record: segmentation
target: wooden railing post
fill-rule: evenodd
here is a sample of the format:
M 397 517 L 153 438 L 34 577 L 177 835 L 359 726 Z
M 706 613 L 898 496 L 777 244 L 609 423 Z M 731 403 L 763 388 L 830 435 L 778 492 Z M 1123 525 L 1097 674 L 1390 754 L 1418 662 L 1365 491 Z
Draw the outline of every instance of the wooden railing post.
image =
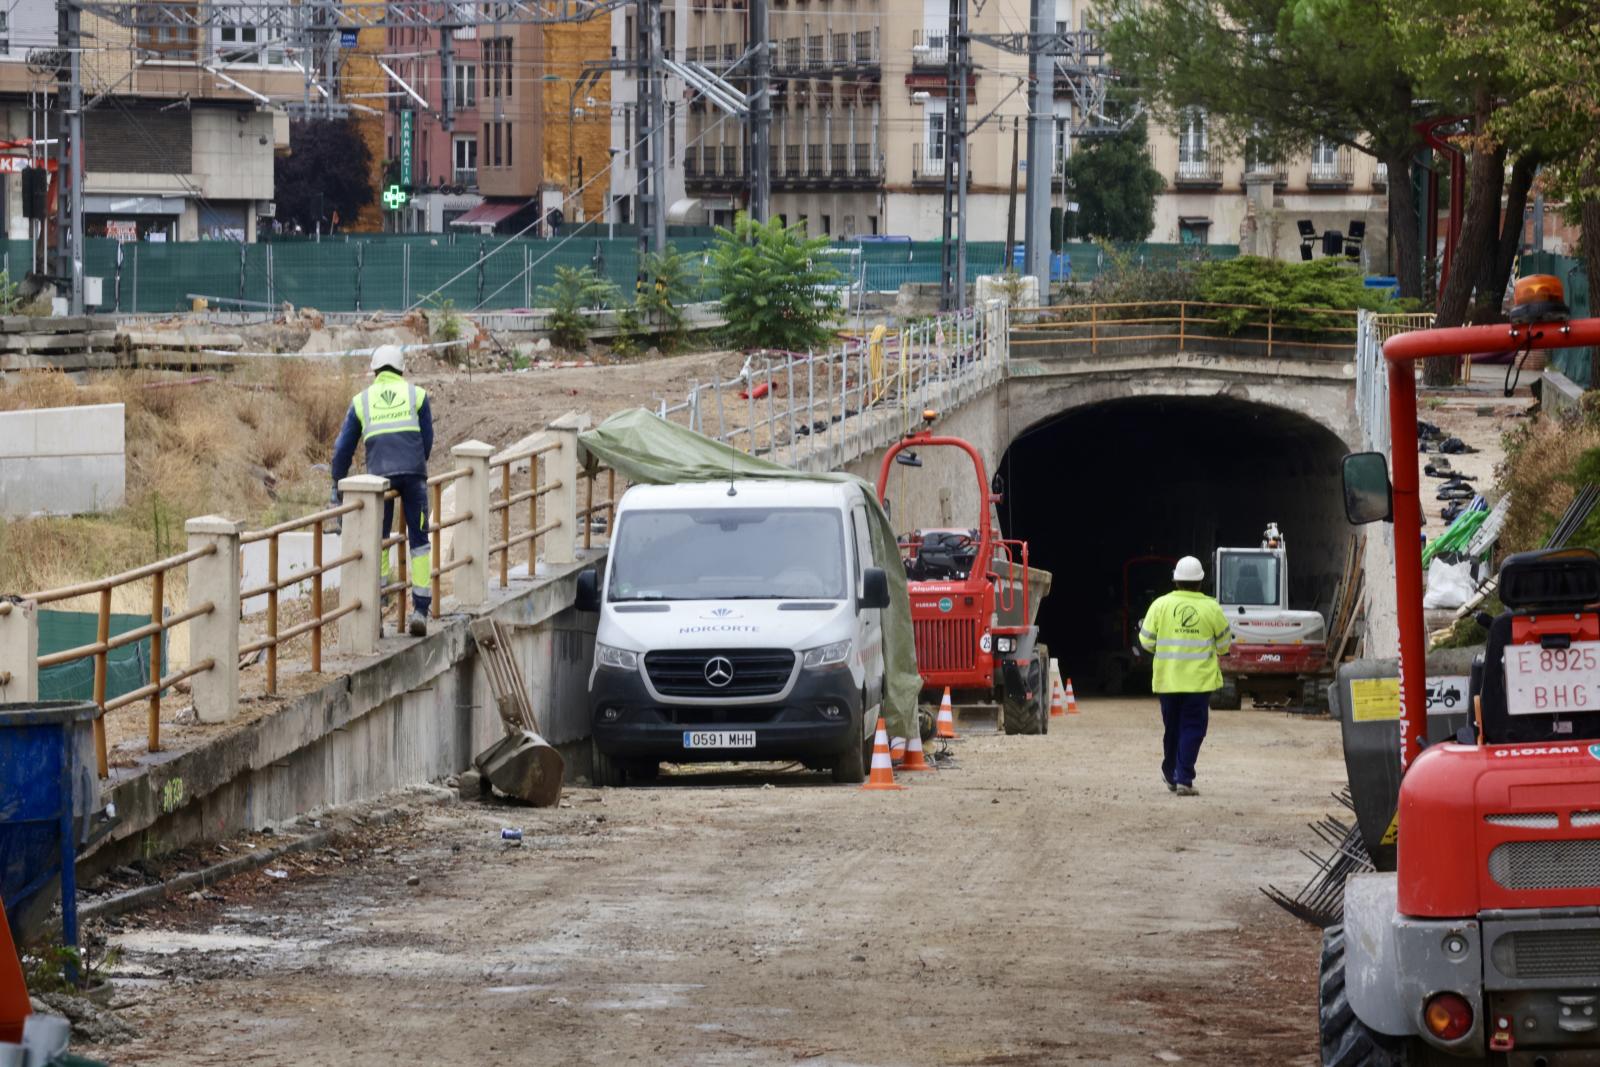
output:
M 1179 301 L 1180 317 L 1179 352 L 1185 351 L 1186 339 L 1186 315 L 1187 301 Z
M 94 722 L 94 742 L 100 777 L 108 776 L 108 748 L 104 722 L 109 663 L 109 651 L 106 646 L 110 638 L 109 628 L 112 597 L 111 587 L 100 590 L 97 623 L 97 643 L 99 650 L 94 657 L 93 700 L 100 712 Z
M 488 586 L 490 531 L 490 474 L 489 461 L 494 452 L 493 446 L 473 439 L 455 446 L 450 450 L 458 469 L 467 469 L 468 475 L 454 483 L 455 513 L 470 516 L 453 529 L 452 552 L 456 557 L 469 560 L 455 573 L 454 588 L 456 603 L 463 607 L 476 607 L 488 602 Z
M 348 598 L 360 599 L 360 607 L 339 619 L 338 635 L 342 652 L 353 655 L 369 655 L 377 650 L 381 627 L 382 604 L 380 591 L 382 542 L 385 534 L 383 527 L 383 498 L 390 485 L 387 479 L 369 474 L 344 478 L 339 484 L 339 491 L 347 502 L 360 502 L 363 507 L 343 517 L 340 551 L 341 556 L 359 552 L 360 558 L 342 568 L 340 586 L 341 608 L 350 602 Z
M 1272 355 L 1274 327 L 1274 318 L 1273 309 L 1269 306 L 1267 310 L 1267 357 L 1270 359 Z
M 244 524 L 214 515 L 189 519 L 185 526 L 190 551 L 214 545 L 216 551 L 187 563 L 187 597 L 190 610 L 211 602 L 214 616 L 207 620 L 196 619 L 188 625 L 190 663 L 195 664 L 213 660 L 213 667 L 194 676 L 190 690 L 196 715 L 202 722 L 223 722 L 235 717 L 239 697 L 240 537 Z
M 312 588 L 312 613 L 314 618 L 321 619 L 324 613 L 323 600 L 323 575 L 321 571 L 324 561 L 324 525 L 322 520 L 317 520 L 313 527 L 313 568 L 315 572 Z M 311 670 L 315 673 L 321 673 L 321 667 L 323 644 L 323 627 L 319 624 L 311 632 Z
M 279 630 L 278 619 L 280 573 L 279 568 L 279 536 L 275 534 L 268 539 L 268 567 L 267 636 L 271 641 L 266 650 L 266 693 L 274 696 L 277 692 L 277 665 L 278 655 L 277 638 Z
M 1091 355 L 1098 355 L 1098 305 L 1090 304 L 1091 320 Z
M 147 746 L 149 752 L 160 752 L 160 727 L 161 689 L 159 684 L 163 674 L 161 653 L 165 632 L 157 632 L 152 635 L 149 661 L 150 681 L 157 686 L 149 697 L 147 715 Z M 150 621 L 152 625 L 159 626 L 163 620 L 165 584 L 165 571 L 157 571 L 152 577 L 152 589 Z
M 33 600 L 0 604 L 0 703 L 31 703 L 38 700 L 38 626 L 37 605 Z
M 512 483 L 511 478 L 513 463 L 507 460 L 501 467 L 501 498 L 503 505 L 501 510 L 500 541 L 507 546 L 500 554 L 500 563 L 499 580 L 501 589 L 507 588 L 509 583 L 510 531 Z M 536 457 L 530 457 L 530 469 L 536 471 L 538 463 Z
M 439 484 L 427 485 L 429 500 L 428 506 L 430 545 L 430 616 L 436 620 L 441 616 L 443 549 L 443 486 Z M 409 550 L 406 559 L 409 573 Z

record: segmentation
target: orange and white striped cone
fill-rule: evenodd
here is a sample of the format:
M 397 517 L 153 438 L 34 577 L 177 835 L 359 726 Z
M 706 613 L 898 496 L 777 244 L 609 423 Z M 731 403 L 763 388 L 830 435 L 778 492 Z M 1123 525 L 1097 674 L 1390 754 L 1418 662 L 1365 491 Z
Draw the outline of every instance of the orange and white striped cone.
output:
M 896 766 L 901 773 L 914 772 L 937 771 L 936 767 L 925 760 L 919 732 L 914 732 L 909 739 L 906 750 L 903 764 Z
M 892 766 L 897 770 L 901 769 L 907 757 L 907 739 L 903 737 L 894 737 L 889 740 Z
M 895 781 L 891 759 L 886 724 L 881 715 L 878 721 L 875 735 L 870 774 L 867 782 L 860 787 L 864 790 L 900 790 L 905 788 Z
M 955 730 L 950 688 L 945 686 L 936 721 L 935 737 L 941 739 L 956 739 L 960 736 Z
M 1076 715 L 1080 713 L 1076 700 L 1071 679 L 1067 678 L 1065 685 L 1065 695 L 1068 715 Z
M 1062 717 L 1066 715 L 1064 693 L 1059 673 L 1058 663 L 1053 657 L 1050 661 L 1050 677 L 1051 693 L 1049 711 L 1050 717 Z

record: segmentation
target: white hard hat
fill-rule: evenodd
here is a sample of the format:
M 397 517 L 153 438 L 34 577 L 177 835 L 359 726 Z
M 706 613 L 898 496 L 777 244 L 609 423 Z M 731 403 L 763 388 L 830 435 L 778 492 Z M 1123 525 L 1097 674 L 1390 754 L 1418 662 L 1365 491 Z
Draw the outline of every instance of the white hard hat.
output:
M 1202 564 L 1195 556 L 1185 556 L 1178 561 L 1172 575 L 1174 581 L 1197 582 L 1203 580 L 1205 575 Z
M 370 371 L 375 372 L 385 368 L 391 369 L 398 374 L 404 374 L 404 351 L 399 345 L 387 344 L 378 347 L 374 350 L 370 363 Z

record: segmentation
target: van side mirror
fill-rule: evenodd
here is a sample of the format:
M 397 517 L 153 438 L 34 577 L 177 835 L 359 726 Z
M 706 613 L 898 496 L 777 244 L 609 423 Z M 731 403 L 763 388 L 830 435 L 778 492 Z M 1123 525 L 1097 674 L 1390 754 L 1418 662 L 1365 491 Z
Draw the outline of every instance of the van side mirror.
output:
M 576 593 L 574 607 L 580 611 L 598 613 L 601 607 L 601 601 L 598 582 L 599 580 L 598 569 L 591 567 L 580 572 L 577 577 Z
M 890 603 L 889 587 L 885 571 L 880 568 L 871 567 L 863 569 L 862 580 L 862 592 L 857 609 L 881 609 L 889 607 Z
M 1392 490 L 1388 475 L 1387 460 L 1381 452 L 1366 452 L 1345 455 L 1342 466 L 1345 513 L 1350 524 L 1359 525 L 1392 519 Z

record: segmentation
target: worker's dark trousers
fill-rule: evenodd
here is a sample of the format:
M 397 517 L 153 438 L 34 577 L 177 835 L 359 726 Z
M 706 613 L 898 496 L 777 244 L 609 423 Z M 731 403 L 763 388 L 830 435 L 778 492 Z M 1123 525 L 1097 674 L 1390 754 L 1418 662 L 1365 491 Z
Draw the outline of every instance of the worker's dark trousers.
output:
M 409 578 L 413 611 L 427 615 L 431 607 L 431 563 L 429 547 L 428 506 L 428 491 L 425 475 L 395 475 L 389 477 L 390 485 L 398 492 L 407 536 L 406 571 Z M 390 499 L 384 502 L 383 527 L 386 538 L 393 527 L 394 500 Z M 382 583 L 387 586 L 390 582 L 392 549 L 386 549 L 382 556 L 381 567 Z
M 1196 773 L 1195 764 L 1208 727 L 1209 709 L 1209 693 L 1167 693 L 1158 695 L 1164 724 L 1162 773 L 1167 782 L 1185 785 L 1193 785 Z

